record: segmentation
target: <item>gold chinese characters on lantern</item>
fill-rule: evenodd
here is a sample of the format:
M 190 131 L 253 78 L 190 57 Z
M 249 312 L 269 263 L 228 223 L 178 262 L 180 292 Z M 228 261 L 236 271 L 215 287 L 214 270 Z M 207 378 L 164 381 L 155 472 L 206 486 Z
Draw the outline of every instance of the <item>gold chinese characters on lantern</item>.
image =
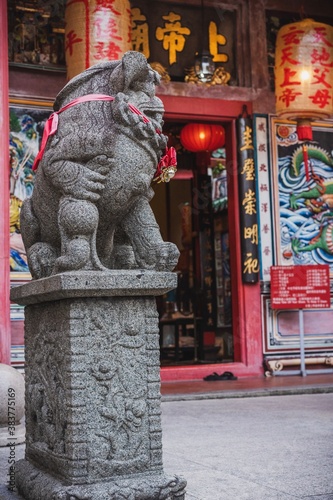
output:
M 279 117 L 297 121 L 297 132 L 299 140 L 312 140 L 311 121 L 326 119 L 333 117 L 333 27 L 308 19 L 302 21 L 286 25 L 279 30 L 276 43 L 275 66 L 275 77 L 276 111 Z
M 111 2 L 107 0 L 67 0 L 65 14 L 66 27 L 65 28 L 65 50 L 67 70 L 67 78 L 70 79 L 90 67 L 101 62 L 121 59 L 122 55 L 132 48 L 131 39 L 131 13 L 129 0 L 114 0 Z

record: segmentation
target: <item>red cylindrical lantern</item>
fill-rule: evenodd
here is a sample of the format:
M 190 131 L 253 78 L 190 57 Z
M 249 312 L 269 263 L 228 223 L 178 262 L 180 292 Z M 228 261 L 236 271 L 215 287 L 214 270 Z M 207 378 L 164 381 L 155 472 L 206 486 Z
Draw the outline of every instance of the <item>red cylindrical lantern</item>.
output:
M 333 27 L 328 25 L 316 22 L 311 19 L 307 19 L 283 26 L 278 33 L 276 45 L 275 64 L 275 76 L 276 110 L 278 116 L 288 119 L 297 121 L 297 131 L 299 140 L 312 140 L 311 121 L 329 118 L 333 116 Z
M 67 78 L 70 79 L 93 65 L 101 62 L 120 59 L 125 52 L 132 49 L 131 34 L 131 17 L 130 4 L 129 0 L 113 0 L 111 3 L 104 0 L 67 0 L 65 14 L 65 50 L 67 69 Z
M 221 125 L 200 123 L 190 123 L 185 125 L 180 134 L 180 140 L 183 147 L 189 151 L 194 152 L 213 151 L 225 145 L 225 130 Z

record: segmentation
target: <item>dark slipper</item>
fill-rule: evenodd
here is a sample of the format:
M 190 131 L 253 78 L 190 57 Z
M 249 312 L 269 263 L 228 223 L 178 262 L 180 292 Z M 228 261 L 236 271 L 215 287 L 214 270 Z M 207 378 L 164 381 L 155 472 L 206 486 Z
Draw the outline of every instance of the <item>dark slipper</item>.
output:
M 203 378 L 203 380 L 208 381 L 228 380 L 237 380 L 237 377 L 232 374 L 231 372 L 227 371 L 220 375 L 219 376 L 216 372 L 212 372 L 214 373 Z
M 203 378 L 203 380 L 208 381 L 212 381 L 219 380 L 220 378 L 220 377 L 215 371 L 214 373 Z
M 227 371 L 225 372 L 219 376 L 219 380 L 237 380 L 237 377 L 232 374 L 234 373 Z

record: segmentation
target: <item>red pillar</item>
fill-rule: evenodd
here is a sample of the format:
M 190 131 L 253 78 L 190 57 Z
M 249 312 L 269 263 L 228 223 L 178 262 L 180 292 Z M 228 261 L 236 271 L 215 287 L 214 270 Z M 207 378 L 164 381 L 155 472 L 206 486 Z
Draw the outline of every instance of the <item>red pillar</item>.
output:
M 0 4 L 0 24 L 1 32 L 0 55 L 0 163 L 0 363 L 10 364 L 10 348 L 11 344 L 10 323 L 10 308 L 9 293 L 10 285 L 9 262 L 9 144 L 8 140 L 9 136 L 9 114 L 8 91 L 8 41 L 7 18 L 7 3 L 3 1 Z

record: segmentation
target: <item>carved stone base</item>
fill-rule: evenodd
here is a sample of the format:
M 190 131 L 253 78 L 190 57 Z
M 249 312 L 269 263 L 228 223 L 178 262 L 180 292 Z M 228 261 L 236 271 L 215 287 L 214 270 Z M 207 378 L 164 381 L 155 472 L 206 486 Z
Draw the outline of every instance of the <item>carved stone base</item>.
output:
M 111 481 L 82 485 L 67 485 L 63 482 L 36 467 L 26 460 L 19 460 L 16 465 L 16 482 L 19 493 L 27 500 L 121 500 L 154 500 L 158 499 L 185 500 L 185 491 L 186 481 L 178 477 L 167 477 L 163 474 L 145 474 L 139 475 L 134 479 L 130 477 L 126 478 L 116 478 Z
M 166 478 L 163 471 L 160 393 L 159 332 L 155 296 L 176 287 L 176 274 L 137 271 L 130 271 L 65 273 L 34 281 L 13 290 L 11 299 L 23 304 L 28 304 L 25 310 L 26 381 L 26 460 L 17 464 L 18 491 L 28 500 L 97 500 L 120 499 L 139 500 L 184 498 L 185 481 L 177 478 Z

